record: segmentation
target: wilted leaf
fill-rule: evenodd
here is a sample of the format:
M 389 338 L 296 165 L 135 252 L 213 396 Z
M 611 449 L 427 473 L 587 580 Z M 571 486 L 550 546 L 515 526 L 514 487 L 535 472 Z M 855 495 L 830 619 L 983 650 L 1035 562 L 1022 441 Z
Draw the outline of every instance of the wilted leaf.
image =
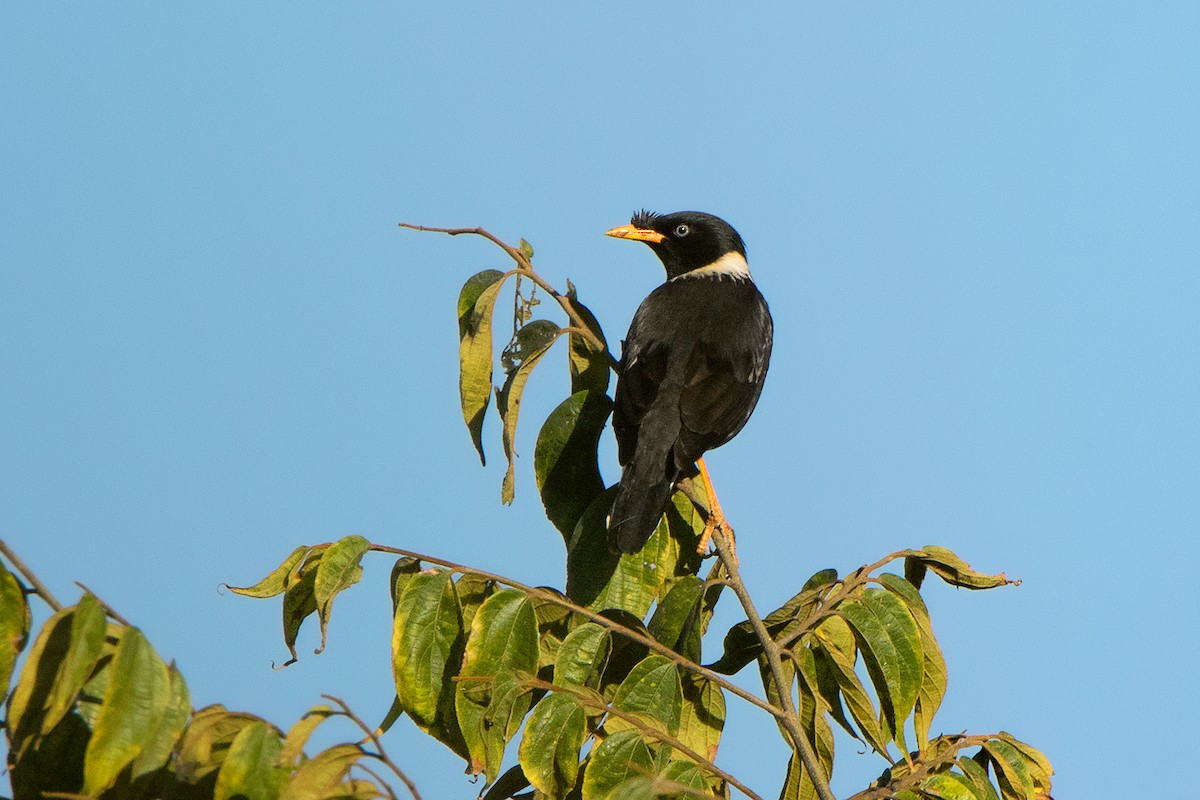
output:
M 579 686 L 594 689 L 600 689 L 600 681 L 611 651 L 611 635 L 607 629 L 593 622 L 585 622 L 570 632 L 559 647 L 553 675 L 553 683 L 562 686 Z
M 528 720 L 518 752 L 520 764 L 528 781 L 537 789 L 552 798 L 564 796 L 576 781 L 580 751 L 586 736 L 586 714 L 577 701 L 568 694 L 556 692 L 544 697 L 534 708 Z
M 370 542 L 360 535 L 352 535 L 343 538 L 327 547 L 319 563 L 314 581 L 313 593 L 318 612 L 321 635 L 321 644 L 316 653 L 322 652 L 325 646 L 327 630 L 332 608 L 333 600 L 337 593 L 358 582 L 362 577 L 361 558 L 370 549 Z
M 683 706 L 682 689 L 678 670 L 673 662 L 664 656 L 654 654 L 648 656 L 635 666 L 618 688 L 611 704 L 613 708 L 631 714 L 636 714 L 648 725 L 674 735 L 678 731 Z M 606 729 L 611 733 L 634 727 L 624 719 L 610 715 L 605 724 Z
M 306 618 L 317 610 L 317 604 L 315 596 L 315 580 L 324 551 L 324 547 L 316 547 L 308 549 L 303 559 L 288 577 L 282 607 L 284 640 L 291 657 L 283 666 L 288 666 L 297 660 L 295 645 L 300 628 Z
M 469 631 L 475 614 L 484 601 L 497 591 L 497 585 L 490 580 L 476 574 L 468 573 L 460 576 L 455 583 L 456 591 L 462 616 L 462 626 L 464 631 Z
M 279 566 L 255 585 L 248 587 L 227 586 L 230 590 L 240 595 L 258 598 L 269 598 L 277 595 L 286 590 L 289 577 L 300 563 L 310 548 L 306 546 L 300 546 L 295 549 Z
M 502 501 L 509 505 L 514 497 L 515 465 L 515 434 L 524 388 L 534 368 L 554 343 L 562 331 L 557 324 L 544 320 L 535 320 L 519 329 L 515 337 L 516 365 L 508 374 L 504 385 L 497 394 L 497 404 L 503 424 L 502 442 L 508 465 L 502 488 Z
M 626 730 L 608 736 L 593 751 L 586 768 L 582 788 L 582 800 L 603 800 L 627 796 L 615 793 L 626 780 L 653 773 L 653 760 L 649 749 L 637 731 Z
M 199 710 L 192 717 L 184 732 L 179 744 L 175 760 L 177 777 L 183 782 L 195 784 L 219 768 L 233 740 L 244 727 L 263 721 L 256 716 L 240 712 L 230 712 L 220 705 L 212 705 Z
M 265 722 L 257 722 L 243 728 L 233 740 L 218 774 L 213 795 L 214 800 L 276 800 L 286 774 L 278 768 L 282 742 L 277 732 Z
M 40 733 L 48 699 L 57 679 L 58 669 L 70 647 L 73 609 L 64 609 L 55 613 L 42 627 L 35 639 L 9 701 L 6 717 L 6 728 L 11 761 L 20 761 L 24 751 Z
M 968 564 L 947 548 L 930 545 L 918 550 L 906 550 L 906 575 L 914 578 L 909 581 L 919 588 L 922 574 L 917 564 L 932 571 L 949 584 L 970 589 L 988 589 L 1010 584 L 1017 585 L 1019 581 L 1009 580 L 1003 572 L 997 575 L 988 575 L 975 571 Z
M 389 585 L 391 601 L 394 614 L 400 597 L 408 581 L 415 575 L 422 571 L 421 562 L 417 559 L 409 557 L 401 557 L 394 563 L 390 574 Z
M 704 581 L 695 575 L 686 575 L 676 580 L 658 605 L 647 627 L 651 635 L 658 641 L 692 661 L 699 662 L 701 657 L 701 643 L 699 627 L 700 604 L 704 590 Z
M 498 775 L 499 763 L 488 763 L 485 737 L 485 715 L 492 699 L 491 680 L 501 674 L 519 671 L 531 674 L 536 673 L 538 661 L 538 635 L 536 619 L 530 599 L 517 590 L 507 589 L 498 592 L 487 599 L 475 615 L 468 638 L 455 699 L 457 716 L 470 756 L 469 772 L 478 773 L 486 770 L 489 783 Z
M 166 711 L 170 698 L 171 684 L 167 668 L 138 629 L 130 628 L 124 632 L 111 665 L 111 678 L 85 756 L 83 793 L 96 795 L 112 785 L 118 775 L 143 749 L 159 717 Z
M 589 505 L 605 488 L 600 473 L 597 458 L 598 442 L 612 409 L 612 401 L 600 391 L 578 391 L 558 406 L 547 419 L 538 435 L 534 456 L 535 478 L 547 516 L 568 542 L 580 518 Z
M 914 707 L 921 680 L 922 652 L 918 627 L 907 607 L 894 594 L 882 589 L 871 588 L 864 591 L 860 598 L 843 603 L 838 608 L 854 629 L 868 671 L 884 706 L 884 710 L 891 726 L 891 732 L 898 745 L 904 750 L 903 727 L 905 720 Z
M 486 463 L 482 442 L 482 429 L 486 410 L 492 394 L 493 345 L 492 338 L 492 316 L 497 296 L 506 274 L 498 270 L 490 269 L 480 272 L 469 278 L 462 288 L 458 300 L 458 309 L 460 376 L 459 383 L 462 414 L 482 463 Z

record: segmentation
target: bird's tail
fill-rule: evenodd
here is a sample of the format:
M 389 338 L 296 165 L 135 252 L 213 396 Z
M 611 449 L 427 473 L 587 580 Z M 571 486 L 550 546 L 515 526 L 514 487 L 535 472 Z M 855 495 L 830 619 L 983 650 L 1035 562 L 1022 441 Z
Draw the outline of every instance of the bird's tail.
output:
M 641 474 L 635 462 L 628 465 L 622 477 L 608 522 L 608 546 L 613 552 L 635 553 L 641 550 L 654 532 L 664 512 L 665 507 L 671 494 L 673 482 L 670 476 L 664 476 L 662 468 L 654 470 L 652 475 Z

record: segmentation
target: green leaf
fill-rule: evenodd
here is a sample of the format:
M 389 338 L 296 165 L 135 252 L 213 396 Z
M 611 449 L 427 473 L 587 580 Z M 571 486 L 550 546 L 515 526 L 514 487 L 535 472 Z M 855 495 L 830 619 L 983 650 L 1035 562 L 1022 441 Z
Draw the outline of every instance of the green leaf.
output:
M 796 624 L 806 618 L 815 608 L 817 601 L 837 582 L 837 571 L 832 569 L 825 569 L 816 573 L 806 581 L 802 589 L 782 606 L 769 614 L 762 620 L 773 640 L 779 640 L 791 632 Z M 724 650 L 720 659 L 712 664 L 711 668 L 724 674 L 734 674 L 759 656 L 763 649 L 751 623 L 747 620 L 731 627 L 724 638 Z
M 970 780 L 976 791 L 976 796 L 982 800 L 999 800 L 999 796 L 993 786 L 986 769 L 977 761 L 972 758 L 961 757 L 954 762 Z
M 58 671 L 70 647 L 73 609 L 64 609 L 55 613 L 42 627 L 35 639 L 10 698 L 6 718 L 6 728 L 11 762 L 21 761 L 24 751 L 40 733 L 47 703 L 56 682 Z
M 917 565 L 931 570 L 949 584 L 969 589 L 988 589 L 1006 585 L 1018 585 L 1019 581 L 1009 580 L 1003 572 L 997 575 L 988 575 L 975 571 L 968 564 L 947 548 L 930 545 L 918 550 L 905 551 L 906 559 L 906 576 L 911 574 L 916 580 L 910 581 L 916 586 L 920 586 L 920 578 L 923 574 Z
M 532 689 L 529 684 L 530 674 L 522 671 L 510 671 L 496 675 L 490 685 L 490 697 L 483 719 L 483 745 L 487 767 L 485 774 L 488 784 L 498 777 L 506 746 L 519 730 L 525 715 L 533 704 Z
M 865 590 L 859 599 L 847 601 L 838 607 L 854 630 L 869 673 L 883 704 L 885 715 L 889 721 L 892 736 L 902 751 L 906 749 L 903 737 L 903 724 L 915 705 L 921 679 L 922 653 L 918 627 L 907 607 L 893 594 L 883 589 L 870 588 Z
M 218 774 L 213 795 L 213 800 L 274 800 L 278 797 L 285 775 L 277 766 L 283 742 L 273 727 L 264 722 L 257 722 L 243 728 L 233 740 Z
M 704 771 L 695 763 L 688 761 L 671 761 L 663 773 L 662 777 L 682 790 L 686 789 L 691 791 L 681 791 L 668 795 L 672 798 L 693 798 L 698 797 L 707 798 L 724 795 L 714 795 L 709 786 L 709 782 Z
M 485 737 L 485 714 L 491 701 L 492 679 L 501 674 L 519 671 L 531 674 L 536 673 L 538 661 L 538 634 L 536 617 L 530 599 L 517 590 L 505 589 L 494 594 L 485 601 L 473 618 L 454 699 L 457 716 L 470 756 L 469 773 L 476 774 L 486 770 L 489 784 L 498 774 L 500 763 L 488 763 Z
M 520 764 L 528 780 L 536 789 L 552 798 L 564 796 L 576 782 L 580 750 L 586 738 L 586 716 L 584 710 L 571 695 L 564 693 L 552 693 L 541 700 L 534 708 L 528 720 L 518 752 Z
M 522 237 L 519 244 L 519 250 L 527 261 L 532 261 L 534 254 L 534 249 L 532 245 Z
M 493 345 L 492 338 L 492 317 L 497 296 L 506 274 L 498 270 L 490 269 L 479 272 L 465 282 L 458 299 L 458 307 L 460 377 L 459 383 L 462 414 L 482 463 L 486 463 L 482 442 L 482 429 L 486 410 L 492 394 Z
M 192 714 L 190 693 L 182 675 L 173 663 L 168 668 L 168 689 L 166 706 L 144 737 L 144 746 L 134 761 L 130 777 L 135 780 L 166 766 Z
M 814 656 L 825 661 L 833 670 L 833 674 L 847 708 L 859 730 L 860 738 L 882 755 L 888 757 L 887 745 L 888 737 L 884 735 L 879 724 L 876 710 L 860 680 L 855 670 L 857 648 L 854 643 L 854 636 L 847 622 L 839 617 L 828 617 L 816 629 L 816 637 L 820 647 L 814 652 Z
M 282 606 L 284 640 L 290 654 L 290 659 L 282 666 L 288 666 L 297 660 L 295 645 L 299 631 L 305 619 L 317 610 L 317 604 L 315 596 L 315 579 L 326 548 L 322 545 L 309 548 L 303 558 L 289 575 L 285 583 L 284 600 Z
M 336 594 L 358 582 L 362 577 L 361 559 L 371 546 L 368 540 L 358 534 L 342 538 L 328 547 L 319 563 L 314 581 L 313 591 L 319 618 L 321 637 L 321 643 L 316 652 L 321 653 L 325 647 L 328 624 L 331 614 L 333 600 Z
M 1019 750 L 1009 743 L 1000 739 L 992 739 L 984 743 L 983 747 L 993 762 L 1002 797 L 1006 800 L 1037 800 L 1037 791 L 1029 767 L 1029 763 Z
M 651 774 L 653 770 L 653 760 L 649 749 L 637 731 L 627 730 L 608 735 L 593 751 L 585 771 L 582 789 L 582 800 L 606 800 L 610 798 L 622 798 L 628 796 L 616 793 L 627 779 Z
M 310 708 L 291 728 L 284 739 L 278 758 L 279 765 L 290 770 L 295 768 L 305 758 L 304 749 L 310 737 L 317 727 L 334 715 L 332 708 L 323 704 Z
M 58 675 L 50 695 L 41 728 L 41 735 L 47 735 L 73 707 L 78 694 L 90 677 L 103 651 L 107 626 L 106 616 L 97 599 L 89 593 L 84 593 L 71 615 L 71 640 L 65 657 L 58 668 Z
M 645 658 L 634 667 L 618 688 L 611 705 L 618 710 L 637 715 L 645 724 L 673 735 L 678 732 L 681 718 L 683 701 L 679 671 L 671 660 L 661 655 L 653 654 Z M 610 715 L 605 724 L 606 729 L 611 733 L 634 727 L 631 723 L 623 719 Z
M 695 575 L 686 575 L 677 580 L 659 603 L 647 627 L 651 635 L 659 642 L 671 648 L 688 659 L 698 663 L 701 658 L 701 642 L 699 626 L 700 605 L 704 590 L 704 581 Z
M 393 626 L 392 663 L 398 703 L 420 728 L 465 755 L 454 711 L 454 676 L 461 660 L 463 631 L 455 588 L 450 571 L 421 572 L 409 578 L 398 601 Z
M 32 623 L 31 611 L 21 583 L 0 561 L 0 702 L 6 697 L 17 657 L 24 648 L 27 642 Z
M 578 686 L 598 690 L 612 647 L 611 634 L 607 629 L 594 622 L 584 622 L 568 634 L 559 647 L 553 673 L 553 683 L 562 686 Z
M 612 368 L 612 362 L 604 335 L 600 325 L 591 311 L 577 299 L 573 285 L 568 280 L 568 290 L 565 299 L 595 338 L 605 346 L 598 348 L 588 337 L 573 331 L 569 337 L 570 352 L 569 361 L 571 380 L 571 391 L 575 393 L 584 390 L 589 390 L 597 394 L 602 394 L 608 390 Z
M 682 706 L 679 727 L 676 737 L 690 749 L 706 757 L 710 761 L 715 761 L 726 717 L 726 707 L 723 692 L 720 686 L 712 680 L 693 673 L 681 671 Z
M 922 651 L 922 676 L 913 714 L 918 748 L 924 750 L 929 740 L 928 735 L 932 720 L 944 697 L 947 688 L 948 676 L 944 658 L 933 632 L 928 610 L 917 589 L 912 583 L 895 575 L 884 573 L 880 578 L 881 584 L 904 601 L 919 628 Z
M 502 488 L 502 502 L 510 505 L 514 498 L 515 466 L 515 434 L 524 388 L 535 366 L 548 351 L 562 332 L 558 325 L 546 320 L 535 320 L 519 329 L 514 338 L 515 360 L 520 359 L 508 374 L 504 385 L 497 394 L 497 404 L 503 424 L 502 442 L 508 465 Z
M 550 414 L 539 433 L 534 454 L 535 478 L 547 516 L 568 542 L 579 520 L 591 502 L 605 490 L 597 459 L 598 442 L 612 409 L 612 401 L 600 391 L 578 391 L 563 402 Z
M 119 774 L 142 751 L 158 719 L 166 710 L 170 701 L 171 681 L 166 667 L 137 628 L 130 628 L 125 631 L 117 648 L 111 667 L 112 675 L 85 755 L 84 782 L 83 794 L 96 795 L 111 786 Z
M 497 591 L 497 585 L 490 580 L 475 574 L 468 573 L 460 576 L 457 580 L 455 585 L 462 616 L 462 625 L 464 632 L 469 630 L 475 614 L 484 601 Z
M 939 800 L 978 800 L 975 788 L 969 778 L 950 772 L 934 774 L 920 782 L 920 789 L 926 794 Z
M 704 525 L 684 493 L 676 492 L 668 506 L 664 524 L 660 523 L 640 553 L 619 555 L 609 552 L 606 541 L 606 520 L 615 492 L 615 487 L 596 498 L 581 517 L 568 547 L 567 570 L 567 595 L 576 602 L 596 610 L 615 609 L 627 611 L 639 619 L 644 618 L 656 598 L 668 584 L 680 576 L 695 574 L 700 562 L 695 546 Z
M 306 546 L 300 546 L 295 549 L 279 566 L 255 585 L 248 587 L 238 587 L 226 585 L 229 590 L 240 595 L 263 599 L 275 596 L 283 592 L 287 587 L 289 577 L 300 563 L 310 548 Z

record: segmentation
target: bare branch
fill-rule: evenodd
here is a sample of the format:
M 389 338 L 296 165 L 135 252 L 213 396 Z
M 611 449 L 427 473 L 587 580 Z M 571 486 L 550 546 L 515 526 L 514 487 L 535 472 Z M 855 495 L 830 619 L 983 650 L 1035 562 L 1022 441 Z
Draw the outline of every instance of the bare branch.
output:
M 21 574 L 34 590 L 36 594 L 56 612 L 64 608 L 49 590 L 7 544 L 4 540 L 0 540 L 0 551 L 15 569 Z
M 358 726 L 372 742 L 377 752 L 376 756 L 379 761 L 387 766 L 407 787 L 415 800 L 423 800 L 415 785 L 406 775 L 386 754 L 377 731 L 369 727 L 350 707 L 342 698 L 323 693 L 322 697 L 337 705 L 343 714 Z

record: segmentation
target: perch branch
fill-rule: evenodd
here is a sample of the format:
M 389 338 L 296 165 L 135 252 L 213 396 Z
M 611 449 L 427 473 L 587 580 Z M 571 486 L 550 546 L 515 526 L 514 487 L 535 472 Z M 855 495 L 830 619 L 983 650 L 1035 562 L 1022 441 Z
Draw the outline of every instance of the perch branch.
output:
M 0 540 L 0 551 L 10 563 L 25 579 L 33 589 L 36 594 L 56 612 L 62 609 L 62 605 L 32 571 L 15 553 L 4 540 Z

